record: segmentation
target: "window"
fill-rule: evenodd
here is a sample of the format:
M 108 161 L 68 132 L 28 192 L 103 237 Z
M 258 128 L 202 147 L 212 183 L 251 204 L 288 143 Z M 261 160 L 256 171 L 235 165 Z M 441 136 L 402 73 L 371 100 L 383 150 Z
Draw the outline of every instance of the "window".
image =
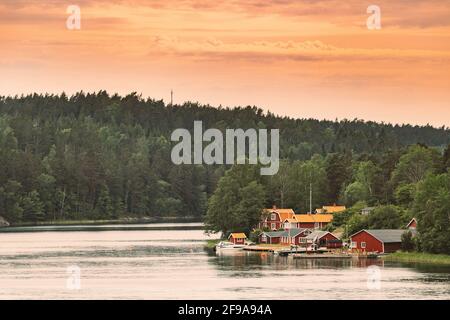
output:
M 261 241 L 264 242 L 268 241 L 267 240 L 267 238 L 265 234 L 264 233 L 261 237 Z
M 357 242 L 356 241 L 352 241 L 351 244 L 351 248 L 357 248 Z
M 364 248 L 362 249 L 366 248 L 366 242 L 361 242 L 361 248 Z
M 271 220 L 274 221 L 276 220 L 276 215 L 277 214 L 273 213 L 271 215 Z
M 276 228 L 276 224 L 275 223 L 271 223 L 271 229 L 275 230 Z

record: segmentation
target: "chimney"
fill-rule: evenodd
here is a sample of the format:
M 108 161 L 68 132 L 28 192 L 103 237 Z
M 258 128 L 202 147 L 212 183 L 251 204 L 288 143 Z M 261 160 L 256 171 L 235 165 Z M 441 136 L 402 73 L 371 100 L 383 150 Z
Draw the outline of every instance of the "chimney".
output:
M 274 203 L 273 208 L 274 211 L 275 209 L 276 211 L 277 207 Z

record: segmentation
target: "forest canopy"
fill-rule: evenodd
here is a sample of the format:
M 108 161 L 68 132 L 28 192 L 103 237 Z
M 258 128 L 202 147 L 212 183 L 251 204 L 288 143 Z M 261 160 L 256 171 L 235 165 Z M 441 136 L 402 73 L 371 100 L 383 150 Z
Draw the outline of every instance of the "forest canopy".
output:
M 195 120 L 202 120 L 206 128 L 243 128 L 280 129 L 280 155 L 282 159 L 280 170 L 276 176 L 241 187 L 243 191 L 263 197 L 265 205 L 289 206 L 298 211 L 306 211 L 308 207 L 308 188 L 312 180 L 314 192 L 314 206 L 338 202 L 342 202 L 352 205 L 360 201 L 370 204 L 412 204 L 412 191 L 430 173 L 446 173 L 449 163 L 450 129 L 444 127 L 397 125 L 363 121 L 358 119 L 336 121 L 280 117 L 253 106 L 231 108 L 215 107 L 188 102 L 182 105 L 165 105 L 163 101 L 145 99 L 135 93 L 125 96 L 113 95 L 101 90 L 97 93 L 77 93 L 73 95 L 33 95 L 0 98 L 0 215 L 12 223 L 46 221 L 94 219 L 115 219 L 123 217 L 203 217 L 219 180 L 230 167 L 219 165 L 173 165 L 170 159 L 171 147 L 170 134 L 177 128 L 192 129 Z M 411 164 L 417 165 L 412 172 Z M 234 182 L 228 178 L 228 184 Z

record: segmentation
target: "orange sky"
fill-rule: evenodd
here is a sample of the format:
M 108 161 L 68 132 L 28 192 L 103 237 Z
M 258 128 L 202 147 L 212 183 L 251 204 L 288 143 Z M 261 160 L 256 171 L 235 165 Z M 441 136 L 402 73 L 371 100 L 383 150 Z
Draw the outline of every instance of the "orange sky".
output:
M 335 119 L 352 118 L 398 123 L 450 125 L 450 0 L 373 0 L 369 1 L 299 0 L 93 0 L 47 0 L 0 0 L 0 96 L 34 92 L 71 93 L 79 90 L 92 91 L 103 89 L 124 94 L 134 91 L 159 99 L 169 100 L 171 88 L 175 93 L 175 102 L 197 101 L 218 106 L 256 105 L 277 114 L 290 116 Z M 66 28 L 67 4 L 80 5 L 82 30 L 71 31 Z M 382 30 L 367 30 L 367 7 L 372 4 L 380 5 Z

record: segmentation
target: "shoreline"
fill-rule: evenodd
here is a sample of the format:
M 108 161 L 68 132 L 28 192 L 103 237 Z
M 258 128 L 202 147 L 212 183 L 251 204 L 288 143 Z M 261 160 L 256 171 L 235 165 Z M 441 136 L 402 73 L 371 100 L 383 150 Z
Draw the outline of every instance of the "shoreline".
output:
M 18 224 L 5 227 L 0 227 L 0 233 L 44 232 L 88 231 L 98 231 L 141 230 L 199 230 L 203 230 L 204 226 L 201 220 L 190 217 L 186 218 L 172 217 L 174 218 L 158 218 L 105 220 L 75 220 L 48 222 L 42 222 L 34 224 Z
M 382 257 L 383 261 L 396 262 L 419 263 L 427 264 L 446 265 L 450 265 L 450 255 L 440 254 L 435 254 L 416 252 L 397 252 Z
M 33 227 L 56 226 L 99 226 L 103 225 L 126 224 L 137 224 L 160 223 L 186 223 L 203 222 L 202 217 L 180 217 L 174 216 L 172 217 L 141 217 L 143 218 L 127 217 L 118 219 L 102 220 L 62 220 L 50 221 L 28 222 L 18 223 L 14 224 L 12 223 L 8 226 L 0 227 L 0 231 L 3 228 Z

